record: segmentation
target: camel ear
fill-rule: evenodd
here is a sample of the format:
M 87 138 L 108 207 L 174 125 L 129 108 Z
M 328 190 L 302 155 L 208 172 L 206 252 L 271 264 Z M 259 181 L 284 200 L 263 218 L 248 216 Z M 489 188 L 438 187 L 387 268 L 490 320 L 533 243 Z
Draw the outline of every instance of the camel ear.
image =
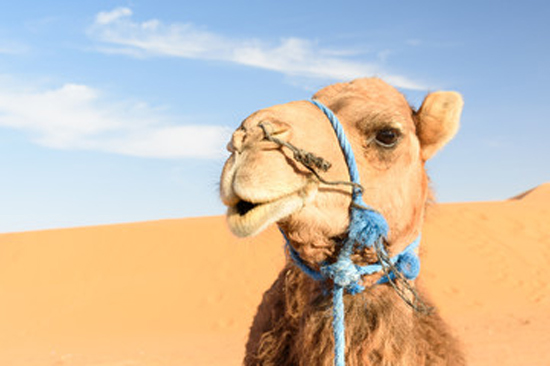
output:
M 463 100 L 461 94 L 454 92 L 435 92 L 427 95 L 420 109 L 416 112 L 417 132 L 422 151 L 422 156 L 424 160 L 428 160 L 440 149 L 453 138 L 457 131 L 459 126 L 459 121 L 463 105 Z

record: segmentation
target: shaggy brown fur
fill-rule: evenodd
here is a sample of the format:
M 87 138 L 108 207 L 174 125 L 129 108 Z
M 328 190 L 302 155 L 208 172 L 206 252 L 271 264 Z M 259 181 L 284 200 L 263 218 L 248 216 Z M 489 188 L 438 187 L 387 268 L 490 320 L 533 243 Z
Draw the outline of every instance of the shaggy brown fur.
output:
M 465 361 L 456 342 L 437 313 L 423 314 L 415 312 L 402 301 L 391 287 L 383 285 L 370 288 L 355 296 L 345 295 L 346 347 L 346 365 L 353 366 L 364 365 L 396 366 L 427 365 L 464 365 Z M 334 361 L 334 343 L 331 323 L 332 319 L 332 309 L 331 296 L 327 295 L 320 285 L 309 278 L 293 264 L 289 264 L 281 273 L 273 285 L 264 295 L 263 300 L 254 319 L 246 349 L 245 365 L 280 366 L 295 365 L 308 366 L 312 365 L 331 366 Z

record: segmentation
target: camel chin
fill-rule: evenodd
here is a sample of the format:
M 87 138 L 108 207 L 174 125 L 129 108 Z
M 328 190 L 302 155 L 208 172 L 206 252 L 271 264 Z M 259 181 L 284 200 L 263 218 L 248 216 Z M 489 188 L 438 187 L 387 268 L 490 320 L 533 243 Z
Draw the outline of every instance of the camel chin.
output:
M 270 201 L 259 203 L 253 203 L 241 200 L 236 204 L 228 208 L 227 215 L 227 222 L 232 233 L 239 237 L 247 237 L 256 235 L 265 229 L 270 225 L 279 221 L 301 210 L 308 202 L 312 201 L 317 191 L 317 187 L 310 184 L 305 187 L 291 194 Z

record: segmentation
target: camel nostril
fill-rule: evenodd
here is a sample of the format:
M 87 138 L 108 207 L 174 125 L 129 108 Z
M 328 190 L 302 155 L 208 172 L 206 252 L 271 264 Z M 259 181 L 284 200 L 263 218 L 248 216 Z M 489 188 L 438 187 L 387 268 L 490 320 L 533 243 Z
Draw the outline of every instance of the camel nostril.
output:
M 246 137 L 246 132 L 242 129 L 238 129 L 238 130 L 234 132 L 228 145 L 227 144 L 227 148 L 231 153 L 237 152 L 241 152 L 244 144 L 244 141 Z

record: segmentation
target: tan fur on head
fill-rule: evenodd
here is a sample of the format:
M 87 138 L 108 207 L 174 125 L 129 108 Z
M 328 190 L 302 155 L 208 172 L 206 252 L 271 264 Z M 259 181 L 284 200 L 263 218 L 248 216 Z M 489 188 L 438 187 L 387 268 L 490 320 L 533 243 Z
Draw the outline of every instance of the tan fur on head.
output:
M 422 155 L 424 160 L 428 160 L 439 150 L 454 137 L 459 127 L 459 121 L 463 106 L 463 100 L 460 94 L 455 92 L 441 92 L 430 93 L 425 99 L 419 111 L 415 114 L 417 121 L 417 134 L 419 138 L 422 150 Z

